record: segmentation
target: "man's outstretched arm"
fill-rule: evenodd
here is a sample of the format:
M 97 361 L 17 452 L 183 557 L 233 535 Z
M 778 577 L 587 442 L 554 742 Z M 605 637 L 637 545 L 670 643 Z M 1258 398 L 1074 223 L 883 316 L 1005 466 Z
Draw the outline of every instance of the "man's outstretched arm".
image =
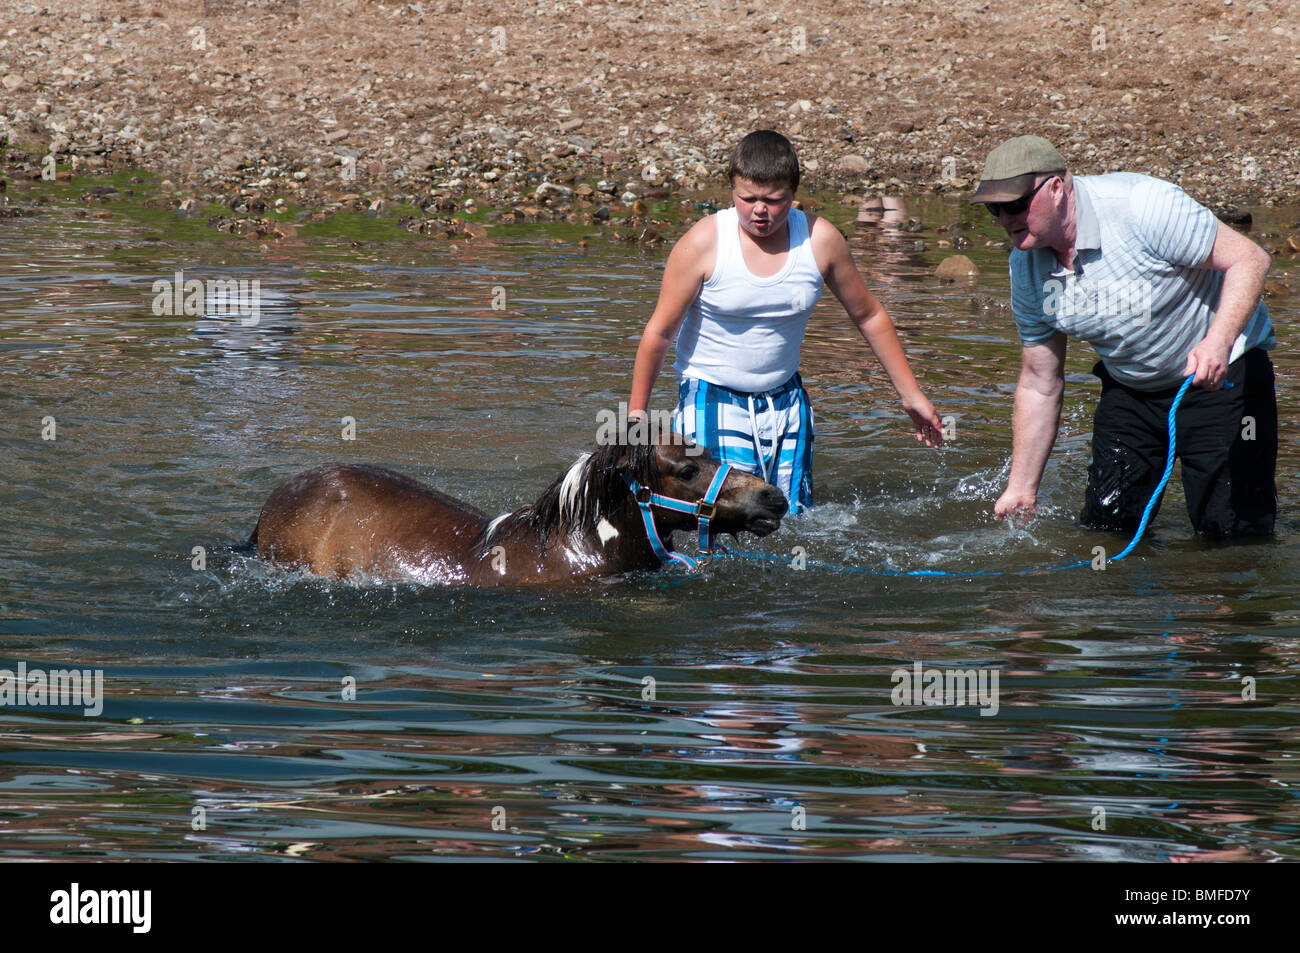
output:
M 1030 517 L 1034 514 L 1040 482 L 1058 431 L 1064 386 L 1065 334 L 1058 332 L 1045 342 L 1022 348 L 1022 369 L 1015 395 L 1013 418 L 1013 458 L 1007 487 L 995 504 L 994 515 L 1003 519 L 1014 516 Z

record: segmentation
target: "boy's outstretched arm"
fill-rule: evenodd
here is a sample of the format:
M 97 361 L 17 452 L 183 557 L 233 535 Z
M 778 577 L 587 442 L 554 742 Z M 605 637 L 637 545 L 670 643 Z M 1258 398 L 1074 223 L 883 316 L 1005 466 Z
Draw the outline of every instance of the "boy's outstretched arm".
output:
M 841 303 L 887 373 L 901 400 L 903 407 L 914 422 L 917 438 L 928 446 L 942 446 L 942 420 L 931 402 L 922 394 L 901 346 L 891 319 L 882 305 L 870 292 L 853 262 L 847 243 L 842 235 L 829 221 L 819 217 L 814 224 L 814 248 L 820 259 L 825 253 L 827 264 L 824 281 Z
M 640 417 L 647 409 L 654 383 L 661 370 L 668 349 L 676 338 L 688 308 L 697 295 L 716 254 L 716 223 L 710 215 L 694 225 L 674 246 L 667 261 L 656 307 L 644 330 L 636 355 L 631 393 L 628 405 L 628 417 Z

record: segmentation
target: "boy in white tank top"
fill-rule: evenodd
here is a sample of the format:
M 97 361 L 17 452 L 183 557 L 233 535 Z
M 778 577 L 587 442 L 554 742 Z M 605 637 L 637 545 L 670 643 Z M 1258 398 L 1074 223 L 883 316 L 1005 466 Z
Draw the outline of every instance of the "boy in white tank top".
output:
M 746 136 L 734 150 L 728 172 L 735 206 L 697 222 L 675 245 L 668 259 L 658 302 L 642 336 L 635 363 L 628 417 L 643 416 L 670 343 L 676 340 L 679 395 L 673 426 L 706 448 L 714 458 L 760 476 L 783 491 L 795 512 L 812 506 L 813 410 L 798 373 L 799 351 L 809 317 L 825 284 L 836 295 L 888 374 L 916 428 L 917 439 L 932 447 L 942 445 L 942 419 L 918 387 L 887 312 L 867 288 L 853 262 L 845 239 L 830 222 L 791 208 L 799 180 L 798 158 L 786 137 L 765 129 Z

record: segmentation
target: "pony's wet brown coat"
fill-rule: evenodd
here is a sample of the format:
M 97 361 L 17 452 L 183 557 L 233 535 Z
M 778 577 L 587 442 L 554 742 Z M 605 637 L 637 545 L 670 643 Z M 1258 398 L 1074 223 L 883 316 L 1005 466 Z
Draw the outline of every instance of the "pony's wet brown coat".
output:
M 391 583 L 436 583 L 481 586 L 551 583 L 658 567 L 660 561 L 651 547 L 635 500 L 624 479 L 626 473 L 658 494 L 694 502 L 704 497 L 718 464 L 697 447 L 693 456 L 667 438 L 656 446 L 605 446 L 574 466 L 583 468 L 567 503 L 563 496 L 566 471 L 534 503 L 495 523 L 479 509 L 392 471 L 370 466 L 326 466 L 299 474 L 274 490 L 266 502 L 252 536 L 261 557 L 282 565 L 338 579 Z M 776 529 L 788 506 L 782 493 L 754 476 L 732 469 L 718 497 L 714 533 L 750 531 L 762 536 Z M 694 516 L 658 508 L 653 512 L 660 537 L 671 547 L 672 532 L 697 528 Z

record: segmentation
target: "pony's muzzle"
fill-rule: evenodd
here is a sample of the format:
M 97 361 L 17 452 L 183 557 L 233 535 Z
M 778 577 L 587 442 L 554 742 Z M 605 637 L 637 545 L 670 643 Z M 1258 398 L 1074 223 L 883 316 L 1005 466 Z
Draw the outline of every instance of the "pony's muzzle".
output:
M 781 520 L 789 510 L 789 505 L 783 493 L 775 487 L 767 485 L 757 492 L 748 510 L 745 529 L 761 537 L 770 534 L 779 528 Z

